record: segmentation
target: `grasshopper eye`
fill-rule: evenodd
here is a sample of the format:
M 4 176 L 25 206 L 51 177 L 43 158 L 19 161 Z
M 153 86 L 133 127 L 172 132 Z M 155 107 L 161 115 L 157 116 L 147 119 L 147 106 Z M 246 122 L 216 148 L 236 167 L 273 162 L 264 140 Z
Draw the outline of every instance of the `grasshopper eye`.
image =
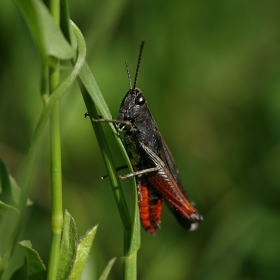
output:
M 143 105 L 145 102 L 145 97 L 144 99 L 143 95 L 140 95 L 136 98 L 135 103 L 138 105 Z

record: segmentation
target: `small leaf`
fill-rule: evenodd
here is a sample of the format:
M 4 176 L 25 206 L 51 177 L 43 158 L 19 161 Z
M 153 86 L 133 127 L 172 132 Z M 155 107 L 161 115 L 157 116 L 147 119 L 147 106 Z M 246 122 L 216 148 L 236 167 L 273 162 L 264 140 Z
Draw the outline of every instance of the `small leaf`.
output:
M 18 243 L 23 247 L 26 257 L 27 263 L 26 261 L 27 273 L 28 280 L 42 280 L 46 279 L 46 270 L 45 266 L 38 253 L 36 250 L 32 249 L 32 245 L 30 241 L 29 240 L 25 240 Z
M 15 188 L 15 182 L 9 174 L 5 165 L 1 159 L 0 161 L 0 215 L 9 216 L 15 216 L 19 214 L 19 210 L 15 207 L 18 205 L 18 201 L 19 195 L 20 190 Z
M 111 270 L 111 269 L 117 258 L 112 258 L 114 259 L 111 259 L 108 263 L 99 279 L 100 280 L 106 280 Z
M 9 174 L 10 186 L 11 195 L 16 205 L 20 204 L 19 203 L 21 190 L 14 178 Z M 27 205 L 28 206 L 33 205 L 33 202 L 29 199 L 28 198 L 26 206 Z
M 77 250 L 77 254 L 75 260 L 71 273 L 68 279 L 69 280 L 76 280 L 80 279 L 82 273 L 90 251 L 95 234 L 96 234 L 97 226 L 95 226 L 85 234 L 81 240 L 79 242 Z
M 13 177 L 9 174 L 5 165 L 1 159 L 0 160 L 0 215 L 9 216 L 17 216 L 20 212 L 18 208 L 19 201 L 20 195 L 20 189 L 17 184 Z M 32 204 L 30 200 L 29 199 L 27 205 L 28 205 Z
M 42 1 L 36 0 L 13 0 L 19 9 L 27 24 L 35 42 L 40 52 L 42 59 L 47 63 L 49 59 L 48 56 L 52 56 L 64 60 L 73 58 L 74 52 L 72 48 L 64 37 L 61 31 L 46 7 Z
M 68 279 L 68 275 L 69 275 L 73 265 L 77 252 L 77 240 L 78 242 L 77 230 L 75 222 L 73 218 L 68 212 L 69 211 L 65 210 L 63 226 L 63 230 L 60 251 L 60 255 L 58 267 L 59 267 L 59 272 L 57 276 L 58 280 Z
M 17 208 L 12 206 L 5 203 L 0 200 L 0 215 L 7 216 L 15 216 L 19 215 L 20 212 Z

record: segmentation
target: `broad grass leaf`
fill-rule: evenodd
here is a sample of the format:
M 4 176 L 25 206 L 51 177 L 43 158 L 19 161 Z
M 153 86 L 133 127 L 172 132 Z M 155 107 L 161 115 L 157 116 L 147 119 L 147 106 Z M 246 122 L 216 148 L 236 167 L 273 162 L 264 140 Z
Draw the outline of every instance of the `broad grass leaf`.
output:
M 26 22 L 34 40 L 38 48 L 42 58 L 45 63 L 48 63 L 50 56 L 63 60 L 71 59 L 74 55 L 74 51 L 70 45 L 64 37 L 59 27 L 55 22 L 53 18 L 49 12 L 47 8 L 42 1 L 36 0 L 14 0 L 15 4 L 19 9 L 23 17 Z

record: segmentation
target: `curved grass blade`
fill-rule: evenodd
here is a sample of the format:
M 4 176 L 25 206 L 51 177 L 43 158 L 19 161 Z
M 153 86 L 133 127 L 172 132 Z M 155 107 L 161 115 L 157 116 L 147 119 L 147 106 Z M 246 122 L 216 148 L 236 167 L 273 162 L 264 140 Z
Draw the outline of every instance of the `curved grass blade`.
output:
M 13 0 L 19 9 L 25 20 L 42 57 L 42 59 L 46 64 L 49 60 L 49 56 L 52 56 L 62 60 L 70 59 L 73 57 L 74 53 L 73 49 L 64 37 L 60 29 L 49 12 L 46 6 L 41 1 L 35 0 Z
M 133 224 L 131 224 L 126 204 L 116 172 L 116 168 L 114 165 L 102 127 L 100 123 L 95 123 L 93 127 L 95 131 L 101 151 L 113 189 L 125 230 L 124 235 L 125 235 L 124 240 L 125 255 L 124 260 L 124 271 L 125 279 L 136 279 L 137 250 L 140 248 L 140 231 L 139 218 L 138 201 L 136 184 L 134 179 L 134 209 Z M 99 112 L 104 118 L 112 118 L 105 101 L 93 76 L 87 64 L 85 64 L 79 75 L 81 79 L 80 87 L 90 116 L 98 118 L 98 113 L 95 104 Z M 133 171 L 130 161 L 119 135 L 113 124 L 109 124 L 113 134 L 131 172 Z

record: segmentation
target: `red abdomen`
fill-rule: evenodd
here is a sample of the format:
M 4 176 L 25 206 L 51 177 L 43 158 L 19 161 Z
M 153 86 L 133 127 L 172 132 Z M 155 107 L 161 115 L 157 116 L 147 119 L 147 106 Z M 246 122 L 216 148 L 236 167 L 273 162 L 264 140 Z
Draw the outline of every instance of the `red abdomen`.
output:
M 141 223 L 145 230 L 149 232 L 150 234 L 154 234 L 156 230 L 156 229 L 160 228 L 160 219 L 162 207 L 162 197 L 160 193 L 147 181 L 146 182 L 145 177 L 140 178 L 138 184 L 139 192 L 138 197 Z

